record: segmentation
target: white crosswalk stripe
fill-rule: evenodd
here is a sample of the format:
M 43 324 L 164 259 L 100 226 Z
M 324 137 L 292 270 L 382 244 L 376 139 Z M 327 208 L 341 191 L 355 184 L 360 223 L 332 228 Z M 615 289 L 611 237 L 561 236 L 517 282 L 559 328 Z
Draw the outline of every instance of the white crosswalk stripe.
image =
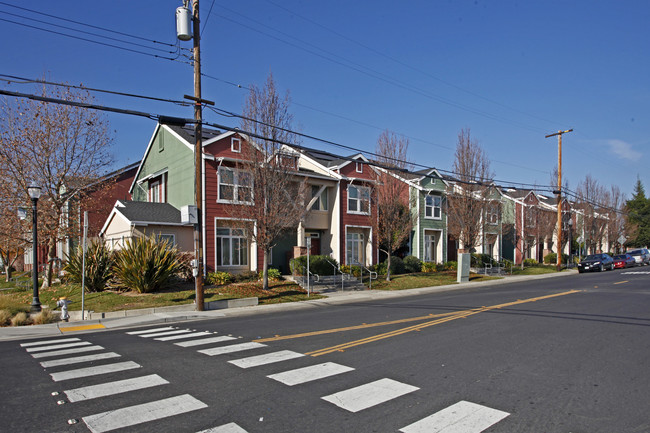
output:
M 40 363 L 43 368 L 48 368 L 58 366 L 75 364 L 77 363 L 90 362 L 94 361 L 119 357 L 122 355 L 112 352 L 107 352 L 105 353 L 95 354 L 69 358 L 65 358 L 56 360 L 46 361 Z
M 228 361 L 231 363 L 239 367 L 244 369 L 283 361 L 305 356 L 300 353 L 287 350 L 281 351 L 234 360 Z
M 473 403 L 465 401 L 461 401 L 438 412 L 399 430 L 404 433 L 480 433 L 503 419 L 509 415 L 509 413 Z
M 225 425 L 200 431 L 196 433 L 247 433 L 247 431 L 242 428 L 235 423 L 230 423 Z
M 102 350 L 104 350 L 104 347 L 97 345 L 90 346 L 86 346 L 72 349 L 66 349 L 47 352 L 30 354 L 34 358 L 41 358 L 57 356 L 67 355 L 88 352 Z
M 354 413 L 418 390 L 419 388 L 390 379 L 386 378 L 373 382 L 323 397 L 323 399 L 344 409 Z
M 63 391 L 70 402 L 75 402 L 119 394 L 136 390 L 144 389 L 170 383 L 156 374 L 146 376 L 94 385 L 67 390 Z
M 42 340 L 42 341 L 23 343 L 19 345 L 22 347 L 28 347 L 41 345 L 52 344 L 64 343 L 82 341 L 78 338 L 66 338 L 64 339 L 58 339 Z
M 138 336 L 146 338 L 160 337 L 173 335 L 182 334 L 187 334 L 191 333 L 191 331 L 187 329 L 183 329 L 185 330 L 175 330 L 165 331 L 156 333 L 144 334 Z
M 73 370 L 69 370 L 50 374 L 54 381 L 60 381 L 80 378 L 111 373 L 138 368 L 141 368 L 140 364 L 130 361 L 124 362 L 91 367 L 82 368 Z
M 355 370 L 353 368 L 330 362 L 287 371 L 266 376 L 270 378 L 290 386 L 296 385 L 320 379 L 348 372 Z
M 169 336 L 165 337 L 154 338 L 154 340 L 161 341 L 170 341 L 174 340 L 181 339 L 195 338 L 203 336 L 214 335 L 210 332 L 204 331 L 206 332 L 193 332 L 188 334 L 176 335 Z
M 181 347 L 189 347 L 208 344 L 234 340 L 236 340 L 236 337 L 226 336 L 219 336 L 213 337 L 203 339 L 174 343 L 174 344 Z
M 261 343 L 251 342 L 246 342 L 248 343 L 243 343 L 200 350 L 197 352 L 212 356 L 237 352 L 259 348 L 267 346 Z
M 101 433 L 121 428 L 139 424 L 209 407 L 206 404 L 188 394 L 178 396 L 142 404 L 132 406 L 88 416 L 82 418 L 92 433 Z
M 30 353 L 37 352 L 51 351 L 54 350 L 89 345 L 93 344 L 89 342 L 79 341 L 79 342 L 50 345 L 46 346 L 34 347 L 27 348 L 26 351 Z
M 130 335 L 138 335 L 152 333 L 163 331 L 178 329 L 173 327 L 168 326 L 168 327 L 157 328 L 144 330 L 134 331 L 128 332 L 125 334 Z

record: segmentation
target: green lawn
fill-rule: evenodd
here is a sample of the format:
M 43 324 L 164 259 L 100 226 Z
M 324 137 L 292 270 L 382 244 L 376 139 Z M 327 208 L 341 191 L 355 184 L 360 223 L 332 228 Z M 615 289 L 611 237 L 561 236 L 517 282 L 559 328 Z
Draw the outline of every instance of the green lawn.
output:
M 128 291 L 117 291 L 107 290 L 103 292 L 86 293 L 84 309 L 99 312 L 108 312 L 120 310 L 159 307 L 194 303 L 195 291 L 193 283 L 185 283 L 159 292 L 141 294 Z M 306 291 L 292 281 L 269 282 L 269 290 L 262 290 L 261 282 L 247 283 L 241 283 L 219 286 L 204 286 L 204 298 L 206 302 L 219 300 L 252 297 L 258 297 L 260 304 L 280 303 L 323 298 L 322 294 L 308 297 Z M 70 302 L 69 310 L 81 310 L 81 288 L 79 284 L 55 284 L 49 289 L 39 289 L 39 297 L 42 304 L 54 308 L 57 300 L 65 295 Z M 19 288 L 7 289 L 11 284 L 5 283 L 0 292 L 0 310 L 5 309 L 10 311 L 14 314 L 19 311 L 28 311 L 32 301 L 32 288 Z
M 457 281 L 457 271 L 453 270 L 451 271 L 445 271 L 430 273 L 425 273 L 403 274 L 392 276 L 390 282 L 385 282 L 385 276 L 380 275 L 378 279 L 372 281 L 372 289 L 383 290 L 402 290 L 416 288 L 455 284 Z M 494 277 L 475 274 L 470 274 L 470 281 L 484 281 L 502 278 L 500 277 Z

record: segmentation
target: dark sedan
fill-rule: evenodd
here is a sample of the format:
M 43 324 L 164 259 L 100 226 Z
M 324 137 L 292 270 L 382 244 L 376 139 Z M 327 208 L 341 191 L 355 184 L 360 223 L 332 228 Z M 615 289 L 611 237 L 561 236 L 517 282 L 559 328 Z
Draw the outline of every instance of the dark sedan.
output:
M 614 270 L 614 261 L 610 255 L 606 254 L 593 254 L 585 257 L 578 265 L 578 270 L 580 274 L 587 271 L 593 271 Z
M 623 268 L 634 267 L 636 264 L 635 259 L 629 254 L 621 254 L 613 257 L 614 261 L 614 267 L 617 268 Z

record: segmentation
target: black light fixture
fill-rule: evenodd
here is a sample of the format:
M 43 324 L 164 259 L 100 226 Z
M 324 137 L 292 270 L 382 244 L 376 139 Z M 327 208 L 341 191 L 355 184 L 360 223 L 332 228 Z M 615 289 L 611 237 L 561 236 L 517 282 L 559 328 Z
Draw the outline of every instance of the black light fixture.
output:
M 33 280 L 33 299 L 31 307 L 31 313 L 37 313 L 41 311 L 41 306 L 39 298 L 38 285 L 38 254 L 37 247 L 38 249 L 37 230 L 37 202 L 41 195 L 41 188 L 33 181 L 28 188 L 28 193 L 32 201 L 32 208 L 33 214 L 32 218 L 33 232 L 32 236 L 33 240 L 32 250 L 33 254 L 32 272 Z

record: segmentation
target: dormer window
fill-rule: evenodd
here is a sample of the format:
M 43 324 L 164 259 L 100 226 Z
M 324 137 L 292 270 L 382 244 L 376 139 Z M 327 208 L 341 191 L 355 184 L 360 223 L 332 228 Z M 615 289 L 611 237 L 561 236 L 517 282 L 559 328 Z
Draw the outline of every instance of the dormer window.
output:
M 231 151 L 235 153 L 241 153 L 241 140 L 238 138 L 232 138 L 231 141 Z

